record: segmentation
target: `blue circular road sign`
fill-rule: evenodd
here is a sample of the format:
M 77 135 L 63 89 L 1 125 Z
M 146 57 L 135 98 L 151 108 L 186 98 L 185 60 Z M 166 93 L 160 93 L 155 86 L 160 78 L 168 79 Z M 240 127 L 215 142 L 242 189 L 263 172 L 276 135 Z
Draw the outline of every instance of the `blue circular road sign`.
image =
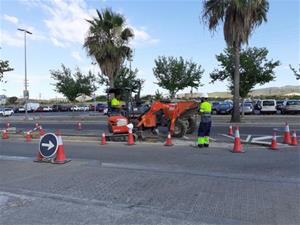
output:
M 58 139 L 56 135 L 52 133 L 48 133 L 41 137 L 39 145 L 40 154 L 45 158 L 49 158 L 55 155 L 58 148 Z

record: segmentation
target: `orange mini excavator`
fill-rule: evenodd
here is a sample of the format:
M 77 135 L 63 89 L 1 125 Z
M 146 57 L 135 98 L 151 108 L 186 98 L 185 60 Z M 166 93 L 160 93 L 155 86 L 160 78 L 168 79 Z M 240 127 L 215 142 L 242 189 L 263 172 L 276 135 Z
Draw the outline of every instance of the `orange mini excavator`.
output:
M 108 108 L 108 129 L 112 134 L 108 136 L 108 139 L 115 141 L 127 139 L 128 129 L 127 125 L 132 122 L 133 126 L 133 132 L 136 138 L 142 135 L 145 130 L 149 130 L 156 134 L 158 127 L 167 127 L 174 138 L 175 137 L 181 138 L 186 134 L 193 133 L 196 128 L 196 120 L 195 116 L 198 112 L 199 103 L 191 101 L 177 102 L 175 103 L 158 101 L 154 101 L 151 105 L 141 104 L 139 100 L 139 96 L 135 98 L 135 102 L 132 97 L 132 90 L 128 88 L 120 89 L 111 88 L 107 90 Z M 126 95 L 125 103 L 120 109 L 114 110 L 110 103 L 111 97 L 113 95 L 118 95 L 122 92 L 124 97 Z

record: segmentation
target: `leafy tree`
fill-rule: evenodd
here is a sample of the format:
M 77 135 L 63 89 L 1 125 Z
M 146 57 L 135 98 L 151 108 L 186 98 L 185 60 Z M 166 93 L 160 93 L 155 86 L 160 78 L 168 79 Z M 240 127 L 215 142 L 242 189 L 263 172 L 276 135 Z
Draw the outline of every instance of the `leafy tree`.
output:
M 112 12 L 110 9 L 105 9 L 101 12 L 97 10 L 97 18 L 93 18 L 93 20 L 86 20 L 90 25 L 89 31 L 84 43 L 84 48 L 86 48 L 88 55 L 95 59 L 99 66 L 103 74 L 108 77 L 110 87 L 114 87 L 114 82 L 123 64 L 125 59 L 129 59 L 132 55 L 132 51 L 129 46 L 129 42 L 134 35 L 132 29 L 125 27 L 126 23 L 125 18 L 121 14 Z
M 204 21 L 208 24 L 209 29 L 215 31 L 220 22 L 224 24 L 223 31 L 225 40 L 228 46 L 234 49 L 234 69 L 235 67 L 234 76 L 234 99 L 234 107 L 231 122 L 240 122 L 239 103 L 239 99 L 240 95 L 239 91 L 240 77 L 239 71 L 240 65 L 240 53 L 241 45 L 248 42 L 248 40 L 255 28 L 262 24 L 262 22 L 267 21 L 266 15 L 269 8 L 269 4 L 267 0 L 205 0 L 204 3 L 204 8 L 203 17 Z
M 300 80 L 300 65 L 299 63 L 299 67 L 298 71 L 290 65 L 289 65 L 291 70 L 293 71 L 295 76 L 297 80 Z
M 241 77 L 239 86 L 240 88 L 240 95 L 242 98 L 246 98 L 251 90 L 258 84 L 262 85 L 271 81 L 275 79 L 275 73 L 274 69 L 280 65 L 280 61 L 267 60 L 268 50 L 265 48 L 248 48 L 240 52 L 240 67 L 239 71 Z M 217 60 L 219 63 L 220 69 L 215 69 L 210 75 L 212 83 L 218 80 L 222 81 L 227 80 L 229 81 L 229 89 L 233 94 L 234 90 L 234 73 L 235 69 L 234 60 L 234 50 L 228 48 L 223 51 L 225 52 L 216 56 Z
M 168 57 L 162 56 L 155 60 L 155 67 L 153 68 L 153 72 L 155 76 L 158 81 L 157 84 L 161 87 L 169 91 L 170 97 L 174 98 L 176 93 L 180 90 L 182 90 L 187 87 L 197 88 L 201 85 L 200 80 L 205 70 L 201 70 L 201 65 L 198 65 L 190 60 L 191 61 L 186 61 L 181 57 L 177 58 L 173 57 Z
M 0 59 L 0 81 L 1 83 L 3 78 L 4 72 L 8 72 L 13 70 L 14 69 L 9 66 L 9 61 L 6 60 L 4 61 Z
M 50 70 L 51 76 L 56 82 L 55 86 L 55 90 L 60 93 L 61 93 L 70 101 L 75 101 L 76 97 L 81 96 L 79 95 L 83 94 L 90 96 L 96 89 L 96 87 L 94 84 L 95 80 L 96 80 L 94 75 L 93 75 L 90 70 L 87 75 L 82 74 L 78 67 L 73 74 L 72 76 L 72 73 L 70 69 L 66 67 L 62 64 L 62 70 Z
M 9 98 L 8 97 L 7 104 L 12 105 L 14 105 L 18 99 L 18 98 L 14 96 Z
M 126 93 L 124 88 L 129 88 L 134 92 L 140 92 L 137 94 L 140 94 L 141 89 L 142 85 L 144 82 L 144 80 L 137 78 L 138 69 L 137 71 L 137 69 L 133 70 L 133 71 L 128 68 L 124 66 L 122 66 L 114 82 L 114 87 L 125 91 L 121 92 L 122 98 L 124 98 Z M 99 83 L 102 84 L 103 84 L 109 87 L 110 85 L 109 80 L 105 75 L 101 74 L 99 74 Z

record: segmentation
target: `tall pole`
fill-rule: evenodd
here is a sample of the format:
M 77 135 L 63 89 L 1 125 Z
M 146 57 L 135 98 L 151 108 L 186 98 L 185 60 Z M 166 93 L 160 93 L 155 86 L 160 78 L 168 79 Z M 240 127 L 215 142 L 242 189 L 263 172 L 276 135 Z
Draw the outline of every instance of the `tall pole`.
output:
M 24 32 L 24 56 L 25 72 L 25 88 L 24 92 L 25 106 L 25 118 L 27 121 L 28 117 L 28 109 L 27 105 L 29 96 L 28 88 L 27 83 L 28 85 L 27 76 L 27 59 L 26 44 L 27 40 L 26 42 L 26 34 L 33 34 L 25 29 L 18 28 L 18 30 Z

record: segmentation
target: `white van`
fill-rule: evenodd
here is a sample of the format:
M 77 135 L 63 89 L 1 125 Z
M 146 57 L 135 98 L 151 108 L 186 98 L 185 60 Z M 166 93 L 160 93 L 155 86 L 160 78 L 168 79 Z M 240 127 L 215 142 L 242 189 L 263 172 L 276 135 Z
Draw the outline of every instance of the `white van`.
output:
M 276 106 L 276 100 L 274 99 L 264 99 L 266 100 L 261 100 L 257 103 L 258 105 L 259 110 L 260 108 L 260 113 L 274 113 L 274 115 L 277 111 Z

